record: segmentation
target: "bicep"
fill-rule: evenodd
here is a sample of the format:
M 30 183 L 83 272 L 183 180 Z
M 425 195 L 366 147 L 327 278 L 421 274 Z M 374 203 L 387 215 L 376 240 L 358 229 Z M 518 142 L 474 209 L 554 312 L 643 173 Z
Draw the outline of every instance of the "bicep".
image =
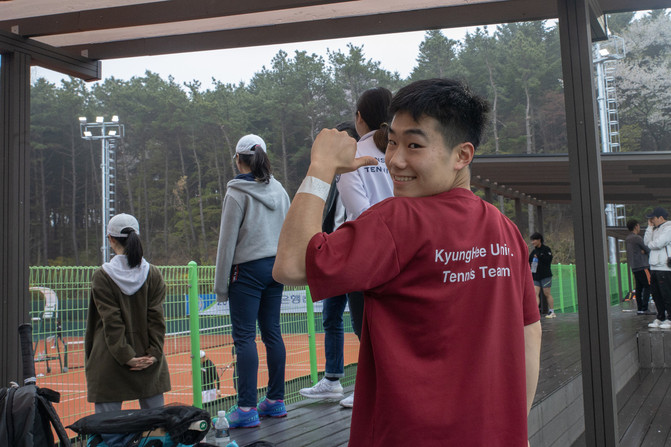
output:
M 361 218 L 353 222 L 346 223 L 330 235 L 322 234 L 315 236 L 310 242 L 306 264 L 308 284 L 317 291 L 316 296 L 322 298 L 344 294 L 348 292 L 373 289 L 392 280 L 401 270 L 397 248 L 390 231 L 383 221 L 375 215 L 368 213 Z

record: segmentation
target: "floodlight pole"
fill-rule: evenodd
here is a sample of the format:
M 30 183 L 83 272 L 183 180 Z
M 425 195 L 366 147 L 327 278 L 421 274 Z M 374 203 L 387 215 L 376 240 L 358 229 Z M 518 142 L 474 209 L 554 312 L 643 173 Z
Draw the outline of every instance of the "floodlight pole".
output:
M 115 204 L 114 191 L 114 187 L 115 169 L 114 162 L 116 151 L 116 142 L 124 136 L 124 125 L 118 122 L 118 117 L 115 115 L 110 122 L 106 122 L 103 117 L 97 117 L 95 122 L 87 122 L 85 117 L 79 117 L 81 137 L 87 140 L 101 140 L 101 203 L 102 213 L 101 217 L 102 239 L 101 253 L 103 263 L 108 262 L 111 255 L 109 241 L 107 237 L 106 226 L 110 219 L 115 213 L 114 202 Z
M 601 151 L 607 153 L 619 151 L 619 147 L 614 147 L 611 138 L 613 137 L 610 127 L 612 123 L 609 114 L 609 107 L 607 103 L 608 92 L 606 86 L 606 73 L 605 64 L 625 57 L 624 41 L 621 37 L 615 36 L 610 36 L 609 40 L 605 42 L 595 42 L 593 45 L 593 62 L 596 70 L 597 98 L 599 117 L 599 122 L 601 141 Z M 608 239 L 609 264 L 616 266 L 619 262 L 617 242 L 614 237 L 609 236 Z M 606 223 L 607 226 L 616 226 L 616 205 L 612 203 L 607 203 L 605 207 Z

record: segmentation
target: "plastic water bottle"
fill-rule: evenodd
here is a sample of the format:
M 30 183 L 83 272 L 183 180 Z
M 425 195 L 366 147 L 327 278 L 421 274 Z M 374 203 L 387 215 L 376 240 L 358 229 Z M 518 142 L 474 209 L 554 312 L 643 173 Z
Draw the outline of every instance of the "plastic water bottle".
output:
M 532 260 L 531 268 L 531 272 L 536 274 L 539 262 L 539 261 L 537 257 L 534 257 Z
M 230 442 L 229 425 L 226 416 L 225 411 L 219 410 L 217 419 L 215 423 L 215 445 L 220 446 L 226 446 Z

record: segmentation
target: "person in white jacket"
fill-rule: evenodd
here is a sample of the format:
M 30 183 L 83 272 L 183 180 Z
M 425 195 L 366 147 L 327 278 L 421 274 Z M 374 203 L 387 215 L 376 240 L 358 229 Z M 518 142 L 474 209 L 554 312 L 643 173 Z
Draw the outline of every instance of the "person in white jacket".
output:
M 347 221 L 355 220 L 370 207 L 388 198 L 393 197 L 393 184 L 385 163 L 385 153 L 387 145 L 387 132 L 389 117 L 389 106 L 393 95 L 388 89 L 381 87 L 365 90 L 358 99 L 355 120 L 356 131 L 361 136 L 357 143 L 356 157 L 371 156 L 377 160 L 378 165 L 364 166 L 353 172 L 345 173 L 336 178 L 336 185 L 347 214 Z M 360 337 L 362 324 L 364 303 L 363 292 L 358 291 L 347 293 L 355 334 Z M 326 375 L 325 378 L 310 391 L 302 389 L 304 397 L 310 393 L 314 397 L 326 396 L 334 390 L 342 392 L 338 379 Z M 354 403 L 354 393 L 339 402 L 343 407 L 352 408 Z
M 354 220 L 371 206 L 385 199 L 393 196 L 393 185 L 387 168 L 385 164 L 385 152 L 387 144 L 388 108 L 392 97 L 391 93 L 387 88 L 380 87 L 367 90 L 361 95 L 357 102 L 357 110 L 355 120 L 356 131 L 361 137 L 357 144 L 356 157 L 373 156 L 379 163 L 374 166 L 364 166 L 353 172 L 342 174 L 336 179 L 337 187 L 346 210 L 348 221 Z
M 650 250 L 649 258 L 650 270 L 650 287 L 657 311 L 657 318 L 647 326 L 654 328 L 671 329 L 671 293 L 671 268 L 668 261 L 671 256 L 671 224 L 667 221 L 668 213 L 663 207 L 657 207 L 647 216 L 648 222 L 644 238 L 644 243 Z

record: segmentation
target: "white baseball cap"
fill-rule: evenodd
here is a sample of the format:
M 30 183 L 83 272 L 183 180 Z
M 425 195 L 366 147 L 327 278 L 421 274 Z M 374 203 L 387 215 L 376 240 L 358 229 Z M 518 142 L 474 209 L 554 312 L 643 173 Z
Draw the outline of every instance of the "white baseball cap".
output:
M 110 220 L 107 226 L 107 234 L 119 238 L 124 238 L 129 235 L 126 233 L 122 233 L 122 230 L 129 228 L 133 229 L 138 235 L 140 234 L 138 221 L 134 216 L 127 214 L 123 213 L 114 216 Z
M 259 148 L 265 152 L 266 152 L 266 144 L 262 138 L 254 134 L 249 134 L 242 137 L 238 142 L 236 146 L 236 154 L 244 154 L 242 155 L 250 154 L 254 154 L 257 149 Z

